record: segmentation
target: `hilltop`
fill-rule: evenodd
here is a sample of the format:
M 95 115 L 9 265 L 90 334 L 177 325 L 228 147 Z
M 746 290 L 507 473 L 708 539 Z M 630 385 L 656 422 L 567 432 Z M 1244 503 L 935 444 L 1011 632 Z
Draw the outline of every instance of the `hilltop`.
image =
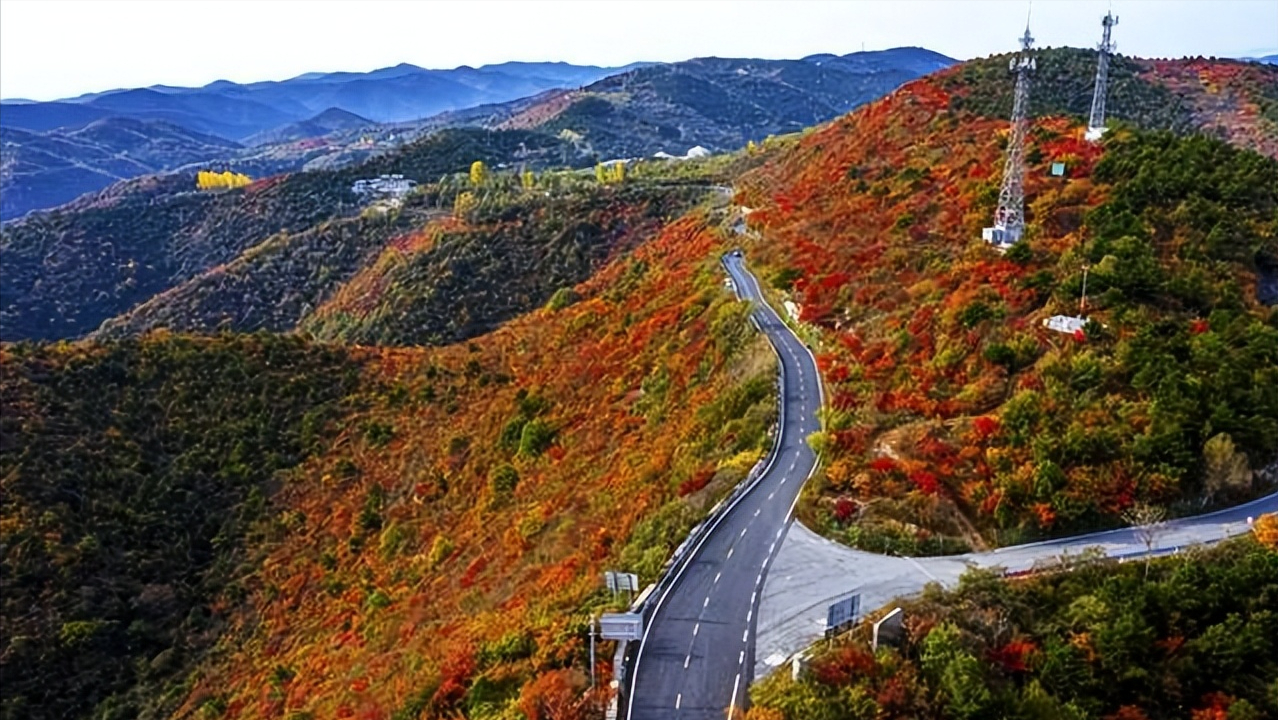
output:
M 1110 102 L 1116 117 L 1181 133 L 1147 130 L 1119 122 L 1100 147 L 1081 140 L 1079 117 L 1066 115 L 1075 90 L 1051 78 L 1078 64 L 1074 51 L 1041 52 L 1027 178 L 1028 240 L 1001 256 L 979 240 L 996 202 L 1006 121 L 995 116 L 1009 86 L 1002 58 L 972 63 L 916 81 L 878 102 L 806 135 L 794 150 L 742 178 L 737 187 L 757 236 L 748 249 L 771 273 L 773 287 L 802 307 L 800 319 L 815 343 L 831 401 L 821 445 L 828 455 L 824 476 L 812 489 L 803 513 L 814 526 L 855 545 L 907 554 L 1022 541 L 1113 524 L 1137 501 L 1188 510 L 1252 493 L 1278 455 L 1278 403 L 1256 388 L 1272 384 L 1278 343 L 1269 284 L 1278 261 L 1278 161 L 1196 133 L 1221 134 L 1257 151 L 1272 147 L 1275 127 L 1261 109 L 1278 90 L 1274 68 L 1230 62 L 1130 62 L 1117 76 Z M 1086 331 L 1078 338 L 1045 329 L 1043 319 L 1078 308 L 1084 264 L 1090 266 Z M 1230 104 L 1249 122 L 1227 126 L 1194 114 L 1202 94 Z M 1199 78 L 1198 93 L 1180 92 L 1187 102 L 1169 108 L 1147 102 L 1191 76 Z M 1064 163 L 1065 177 L 1050 176 L 1052 163 Z

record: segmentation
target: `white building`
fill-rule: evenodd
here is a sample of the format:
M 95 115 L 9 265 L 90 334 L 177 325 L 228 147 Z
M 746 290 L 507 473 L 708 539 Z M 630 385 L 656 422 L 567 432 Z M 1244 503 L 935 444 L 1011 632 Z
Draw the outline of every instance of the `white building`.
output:
M 1086 324 L 1087 320 L 1081 317 L 1073 316 L 1056 315 L 1043 320 L 1043 325 L 1049 329 L 1059 332 L 1069 334 L 1074 334 L 1082 330 Z

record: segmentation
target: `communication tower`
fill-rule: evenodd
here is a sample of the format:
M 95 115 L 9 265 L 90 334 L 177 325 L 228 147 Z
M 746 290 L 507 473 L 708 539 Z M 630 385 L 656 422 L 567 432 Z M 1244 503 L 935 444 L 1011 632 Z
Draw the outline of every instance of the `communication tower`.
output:
M 1009 70 L 1016 74 L 1016 79 L 1010 138 L 1008 144 L 1006 161 L 994 226 L 983 229 L 982 238 L 1003 250 L 1020 240 L 1024 227 L 1024 191 L 1023 187 L 1025 170 L 1024 147 L 1029 125 L 1028 112 L 1031 73 L 1036 69 L 1036 62 L 1032 52 L 1033 39 L 1028 24 L 1021 40 L 1021 51 L 1009 61 Z
M 1118 17 L 1108 13 L 1102 20 L 1103 30 L 1103 40 L 1098 46 L 1098 64 L 1091 110 L 1088 127 L 1085 136 L 1087 140 L 1095 142 L 1099 140 L 1105 131 L 1105 118 L 1109 57 L 1116 48 L 1116 44 L 1111 41 L 1111 30 L 1113 26 L 1118 24 Z

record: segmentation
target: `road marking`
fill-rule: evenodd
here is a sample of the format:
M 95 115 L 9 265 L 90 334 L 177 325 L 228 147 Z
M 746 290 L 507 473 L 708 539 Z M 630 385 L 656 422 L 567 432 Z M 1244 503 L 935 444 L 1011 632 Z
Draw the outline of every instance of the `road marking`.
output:
M 742 639 L 743 643 L 748 642 L 748 629 L 746 629 L 743 633 L 743 637 Z
M 691 655 L 689 654 L 690 655 L 686 656 L 685 661 L 683 665 L 684 669 L 687 669 L 689 667 L 690 659 Z
M 681 698 L 682 696 L 680 692 L 679 694 L 677 694 L 675 705 L 675 709 L 680 709 L 681 703 Z M 685 666 L 686 668 L 686 663 Z
M 719 581 L 721 576 L 721 572 L 717 572 L 713 582 L 714 582 L 715 585 Z
M 770 493 L 769 492 L 768 499 L 771 500 L 773 499 L 775 495 L 775 491 L 774 491 Z
M 693 633 L 694 637 L 698 635 L 699 629 L 699 622 L 694 625 L 694 629 Z
M 738 693 L 741 675 L 738 673 L 734 682 L 734 686 L 729 707 L 732 708 L 736 708 L 736 701 Z
M 742 665 L 744 661 L 744 651 L 740 651 L 739 658 L 739 665 Z
M 749 623 L 752 619 L 752 617 L 753 609 L 751 608 L 748 612 L 746 618 L 747 623 Z
M 757 591 L 753 591 L 752 593 L 750 603 L 752 607 L 755 602 L 757 597 Z
M 757 508 L 754 514 L 754 517 L 758 517 L 760 515 L 761 509 L 762 508 Z M 742 534 L 744 535 L 744 529 Z
M 726 557 L 730 559 L 733 553 L 733 548 L 730 547 L 728 551 Z
M 748 528 L 743 527 L 739 537 L 744 537 Z
M 709 597 L 707 596 L 704 600 L 703 604 L 703 608 L 708 607 Z
M 770 546 L 769 551 L 769 555 L 771 555 L 775 550 L 776 544 L 775 540 Z

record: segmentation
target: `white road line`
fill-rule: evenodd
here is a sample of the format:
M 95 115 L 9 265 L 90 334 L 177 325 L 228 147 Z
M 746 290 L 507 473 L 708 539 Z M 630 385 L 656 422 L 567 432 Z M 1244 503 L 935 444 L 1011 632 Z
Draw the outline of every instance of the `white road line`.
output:
M 736 701 L 738 693 L 740 682 L 741 675 L 738 673 L 734 682 L 734 686 L 729 707 L 736 709 Z
M 681 703 L 681 698 L 682 696 L 680 692 L 679 694 L 677 694 L 675 705 L 675 710 L 680 709 Z
M 733 548 L 730 547 L 727 553 L 726 558 L 731 558 L 731 557 L 733 553 Z
M 739 658 L 739 665 L 743 664 L 744 660 L 744 651 L 740 651 Z
M 761 509 L 762 508 L 757 508 L 754 514 L 754 517 L 758 517 L 760 515 Z M 743 533 L 744 535 L 744 530 Z
M 748 642 L 748 629 L 743 632 L 743 636 L 742 641 L 744 643 Z
M 748 528 L 743 527 L 739 537 L 744 537 Z
M 693 635 L 694 637 L 698 635 L 699 629 L 699 622 L 694 625 Z
M 752 617 L 753 609 L 751 608 L 748 612 L 746 618 L 747 623 L 749 623 L 752 619 Z
M 704 600 L 703 604 L 703 608 L 708 607 L 709 597 L 707 596 Z
M 752 593 L 750 603 L 752 607 L 755 603 L 757 596 L 757 591 L 753 591 Z
M 715 585 L 719 581 L 721 576 L 721 572 L 717 572 L 713 582 L 714 582 Z
M 683 665 L 684 669 L 687 669 L 689 666 L 691 656 L 690 655 L 686 656 L 685 661 Z
M 773 499 L 775 495 L 775 491 L 774 491 L 770 493 L 769 492 L 768 499 L 771 500 Z

